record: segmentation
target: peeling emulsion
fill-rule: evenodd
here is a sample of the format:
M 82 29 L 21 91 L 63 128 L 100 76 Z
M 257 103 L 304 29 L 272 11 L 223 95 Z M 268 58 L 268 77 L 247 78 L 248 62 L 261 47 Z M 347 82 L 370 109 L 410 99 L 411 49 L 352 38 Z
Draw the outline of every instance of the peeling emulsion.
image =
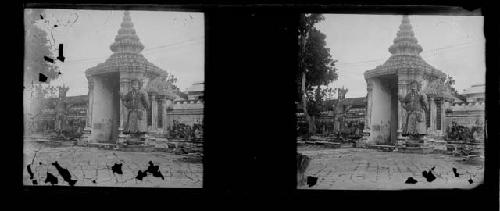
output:
M 30 158 L 31 163 L 27 163 L 24 173 L 25 177 L 24 182 L 25 185 L 34 185 L 32 180 L 43 181 L 37 185 L 50 185 L 55 182 L 55 178 L 59 179 L 56 185 L 69 185 L 67 181 L 61 176 L 57 168 L 52 164 L 57 162 L 60 166 L 68 171 L 68 179 L 76 181 L 75 186 L 128 186 L 151 187 L 201 187 L 202 171 L 201 163 L 199 164 L 182 163 L 175 161 L 183 156 L 177 155 L 173 158 L 159 153 L 127 153 L 79 147 L 70 147 L 66 148 L 51 148 L 37 149 Z M 149 174 L 141 180 L 135 179 L 139 170 Z M 30 175 L 28 171 L 28 164 L 33 174 L 33 179 L 30 179 Z M 47 180 L 47 184 L 43 182 Z
M 483 168 L 481 165 L 469 165 L 458 162 L 452 157 L 435 154 L 429 154 L 425 155 L 417 154 L 392 154 L 390 156 L 383 152 L 371 151 L 367 149 L 360 149 L 352 150 L 344 148 L 339 149 L 326 153 L 322 151 L 316 154 L 310 148 L 299 152 L 306 154 L 317 155 L 322 154 L 322 156 L 315 156 L 311 161 L 310 167 L 306 170 L 305 175 L 319 178 L 313 187 L 300 187 L 302 188 L 325 189 L 385 189 L 428 188 L 472 188 L 483 180 L 481 173 Z M 455 177 L 453 168 L 455 168 L 460 177 Z M 346 153 L 352 155 L 347 157 Z

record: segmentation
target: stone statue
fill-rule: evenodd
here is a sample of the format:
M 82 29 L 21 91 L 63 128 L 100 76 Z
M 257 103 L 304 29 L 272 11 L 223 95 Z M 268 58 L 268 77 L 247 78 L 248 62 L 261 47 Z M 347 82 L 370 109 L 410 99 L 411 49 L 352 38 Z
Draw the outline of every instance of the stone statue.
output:
M 123 134 L 143 134 L 147 132 L 146 119 L 146 112 L 149 107 L 148 95 L 145 91 L 141 90 L 141 84 L 139 80 L 133 79 L 131 82 L 132 89 L 125 95 L 120 96 L 124 106 L 127 108 L 127 115 L 124 129 Z
M 420 85 L 419 82 L 412 80 L 409 85 L 410 87 L 410 92 L 402 99 L 400 99 L 402 106 L 406 111 L 406 117 L 404 121 L 403 130 L 402 134 L 416 137 L 420 137 L 421 135 L 426 134 L 425 116 L 425 112 L 428 108 L 427 109 L 426 97 L 419 93 L 420 89 Z
M 59 97 L 55 107 L 55 113 L 56 111 L 55 120 L 55 130 L 59 133 L 60 133 L 66 129 L 67 119 L 67 109 L 66 94 L 69 89 L 69 88 L 63 85 L 58 87 L 59 93 Z
M 56 113 L 55 118 L 55 131 L 59 132 L 59 133 L 63 131 L 65 129 L 67 119 L 66 115 L 67 111 L 67 104 L 65 101 L 65 99 L 59 99 L 59 100 L 56 105 L 55 110 Z

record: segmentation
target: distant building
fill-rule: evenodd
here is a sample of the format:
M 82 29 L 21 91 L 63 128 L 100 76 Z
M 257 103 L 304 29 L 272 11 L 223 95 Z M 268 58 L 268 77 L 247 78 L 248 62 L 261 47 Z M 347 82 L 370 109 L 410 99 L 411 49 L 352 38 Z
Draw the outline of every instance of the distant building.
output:
M 484 105 L 485 97 L 485 84 L 480 84 L 478 85 L 474 85 L 467 89 L 465 89 L 462 95 L 466 98 L 466 102 L 455 102 L 449 105 L 446 111 L 446 124 L 448 129 L 454 122 L 458 125 L 463 126 L 470 128 L 475 127 L 485 127 L 485 103 Z
M 203 98 L 204 92 L 204 83 L 202 80 L 201 82 L 197 82 L 191 85 L 187 90 L 188 100 L 198 100 L 199 98 Z
M 63 123 L 62 129 L 69 130 L 78 130 L 82 131 L 85 127 L 87 111 L 88 95 L 80 95 L 78 96 L 72 96 L 63 98 L 64 103 L 61 102 L 61 98 L 48 98 L 44 100 L 44 104 L 43 108 L 39 114 L 35 117 L 34 124 L 33 132 L 38 133 L 47 132 L 56 130 L 56 111 L 59 104 L 59 109 L 65 110 L 61 112 L 65 114 L 65 119 Z
M 475 102 L 484 102 L 485 100 L 485 84 L 476 84 L 478 85 L 473 85 L 469 88 L 465 89 L 464 90 L 462 94 L 466 99 L 467 104 L 468 103 Z
M 204 102 L 203 98 L 204 96 L 204 82 L 196 82 L 190 86 L 187 90 L 187 99 L 178 98 L 174 100 L 173 109 L 169 114 L 171 115 L 169 119 L 178 123 L 186 124 L 187 125 L 202 124 L 203 120 L 203 116 Z

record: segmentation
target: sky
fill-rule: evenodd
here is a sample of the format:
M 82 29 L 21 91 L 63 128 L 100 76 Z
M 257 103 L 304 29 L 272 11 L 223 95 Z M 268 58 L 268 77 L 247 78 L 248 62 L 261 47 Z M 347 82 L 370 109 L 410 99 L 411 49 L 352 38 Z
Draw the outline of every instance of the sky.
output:
M 369 15 L 347 14 L 324 14 L 325 20 L 315 26 L 327 36 L 326 41 L 332 57 L 339 61 L 335 64 L 339 78 L 328 86 L 336 88 L 347 87 L 348 91 L 346 97 L 366 97 L 366 82 L 363 75 L 364 72 L 384 63 L 390 56 L 388 49 L 392 44 L 401 24 L 402 16 L 398 15 Z M 465 89 L 475 84 L 485 84 L 485 40 L 483 30 L 483 16 L 440 16 L 410 15 L 409 19 L 418 42 L 423 48 L 421 55 L 426 62 L 431 65 L 454 78 L 456 90 L 460 93 Z
M 47 9 L 45 18 L 38 25 L 48 32 L 50 42 L 58 46 L 60 42 L 64 44 L 64 54 L 66 58 L 64 62 L 58 62 L 62 73 L 61 77 L 50 83 L 54 85 L 60 85 L 64 84 L 70 88 L 67 94 L 69 96 L 88 94 L 88 84 L 85 74 L 85 70 L 105 61 L 112 53 L 109 47 L 113 42 L 122 21 L 123 15 L 123 10 L 77 10 Z M 195 82 L 204 81 L 204 42 L 204 18 L 203 13 L 171 12 L 159 11 L 141 11 L 131 10 L 130 15 L 139 39 L 146 48 L 141 52 L 148 61 L 178 78 L 177 85 L 183 92 Z

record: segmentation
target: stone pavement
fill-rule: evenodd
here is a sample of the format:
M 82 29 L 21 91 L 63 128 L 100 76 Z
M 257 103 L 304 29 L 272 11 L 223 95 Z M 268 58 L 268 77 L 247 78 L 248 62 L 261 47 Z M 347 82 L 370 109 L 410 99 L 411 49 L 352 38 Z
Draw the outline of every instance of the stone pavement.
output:
M 306 169 L 305 176 L 311 176 L 318 177 L 317 184 L 311 187 L 303 186 L 298 189 L 322 189 L 367 190 L 388 190 L 434 188 L 473 188 L 483 181 L 484 175 L 484 162 L 469 164 L 461 162 L 461 158 L 449 155 L 437 154 L 418 154 L 391 152 L 380 152 L 372 149 L 354 148 L 324 149 L 326 148 L 315 146 L 299 146 L 298 152 L 311 157 L 310 166 Z M 428 183 L 421 173 L 430 169 L 436 167 L 432 172 L 437 178 L 433 181 Z M 412 177 L 419 182 L 415 184 L 405 184 L 407 177 Z M 456 178 L 452 168 L 456 168 L 460 176 Z M 473 183 L 468 182 L 472 178 Z
M 77 180 L 75 186 L 102 186 L 125 187 L 160 187 L 183 188 L 202 188 L 202 164 L 200 160 L 191 162 L 184 159 L 188 156 L 162 152 L 125 152 L 86 147 L 73 146 L 59 147 L 50 147 L 40 142 L 36 142 L 24 141 L 23 158 L 24 156 L 23 177 L 23 185 L 33 185 L 30 175 L 27 170 L 27 165 L 31 164 L 30 167 L 33 173 L 34 178 L 39 185 L 50 185 L 50 183 L 45 184 L 45 180 L 48 172 L 59 178 L 57 185 L 64 186 L 70 186 L 67 182 L 63 180 L 57 169 L 51 164 L 56 161 L 64 168 L 69 170 L 72 180 Z M 136 179 L 139 170 L 144 171 L 148 168 L 149 161 L 158 166 L 160 171 L 164 177 L 163 181 L 161 177 L 154 177 L 150 174 L 141 180 Z M 113 173 L 112 165 L 122 163 L 122 174 Z

